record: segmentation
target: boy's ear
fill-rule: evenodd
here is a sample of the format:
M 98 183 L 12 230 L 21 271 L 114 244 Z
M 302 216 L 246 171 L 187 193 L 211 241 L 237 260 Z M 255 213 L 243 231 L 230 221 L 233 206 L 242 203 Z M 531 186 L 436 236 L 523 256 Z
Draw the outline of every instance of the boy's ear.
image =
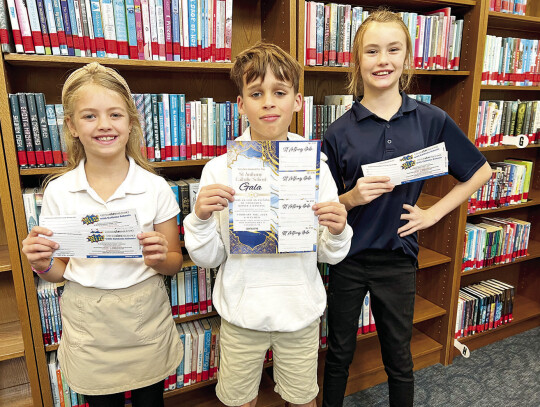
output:
M 237 100 L 238 110 L 240 114 L 245 114 L 243 107 L 243 100 L 242 96 L 238 95 L 237 98 Z
M 302 109 L 303 103 L 303 98 L 301 93 L 297 93 L 295 96 L 295 102 L 293 111 L 296 112 L 300 111 Z

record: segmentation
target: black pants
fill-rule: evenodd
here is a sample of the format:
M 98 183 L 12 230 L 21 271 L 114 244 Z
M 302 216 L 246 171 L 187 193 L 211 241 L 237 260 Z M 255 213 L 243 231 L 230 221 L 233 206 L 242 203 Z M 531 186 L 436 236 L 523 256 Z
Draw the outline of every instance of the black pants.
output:
M 352 258 L 348 258 L 331 268 L 328 295 L 328 334 L 329 348 L 326 355 L 323 392 L 323 407 L 342 406 L 351 362 L 355 352 L 359 317 L 366 292 L 370 291 L 371 305 L 380 344 L 383 362 L 388 378 L 390 406 L 412 406 L 414 395 L 413 363 L 410 348 L 414 308 L 416 268 L 413 259 L 398 251 L 368 250 Z
M 164 405 L 163 397 L 164 385 L 164 380 L 157 383 L 143 388 L 131 390 L 132 407 L 163 407 Z M 124 407 L 125 401 L 124 392 L 112 394 L 93 396 L 85 396 L 86 401 L 90 407 Z

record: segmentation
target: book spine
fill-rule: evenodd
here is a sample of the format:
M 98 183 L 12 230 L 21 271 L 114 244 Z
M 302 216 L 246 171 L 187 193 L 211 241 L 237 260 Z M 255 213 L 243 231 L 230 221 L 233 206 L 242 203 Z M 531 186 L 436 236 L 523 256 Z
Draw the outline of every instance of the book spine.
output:
M 70 17 L 69 15 L 68 0 L 59 0 L 60 6 L 61 17 L 63 21 L 63 25 L 67 47 L 67 55 L 71 56 L 75 56 L 75 52 L 73 40 L 73 36 Z
M 141 12 L 143 28 L 143 44 L 144 60 L 153 60 L 152 53 L 152 38 L 151 25 L 149 5 L 149 0 L 141 0 Z
M 160 161 L 166 161 L 167 157 L 166 152 L 165 129 L 164 119 L 163 100 L 163 94 L 157 94 L 158 119 L 159 131 Z
M 162 94 L 163 108 L 164 135 L 165 153 L 165 160 L 170 161 L 172 157 L 172 146 L 171 123 L 170 100 L 169 94 Z
M 30 124 L 34 145 L 34 150 L 36 157 L 36 162 L 38 167 L 45 167 L 45 161 L 42 142 L 40 131 L 39 120 L 38 120 L 36 103 L 35 98 L 33 93 L 27 93 L 26 95 L 28 110 L 28 115 L 30 120 Z
M 35 98 L 37 110 L 37 115 L 41 134 L 45 164 L 48 166 L 54 166 L 54 161 L 52 151 L 52 147 L 51 138 L 48 130 L 47 115 L 46 116 L 45 99 L 43 93 L 35 93 Z
M 134 0 L 135 29 L 137 46 L 136 48 L 137 52 L 137 59 L 141 60 L 145 60 L 145 52 L 144 48 L 145 44 L 144 37 L 145 39 L 145 28 L 143 23 L 143 19 L 142 10 L 141 0 Z
M 7 3 L 4 1 L 0 1 L 0 41 L 1 47 L 3 52 L 8 53 L 13 53 L 14 49 L 12 45 L 12 41 L 9 20 L 9 12 Z
M 152 118 L 153 129 L 154 143 L 153 142 L 154 147 L 155 161 L 161 161 L 160 139 L 159 124 L 159 115 L 158 98 L 158 94 L 151 94 Z
M 22 37 L 22 42 L 24 49 L 24 53 L 32 53 L 32 54 L 36 52 L 34 45 L 30 23 L 26 4 L 24 0 L 15 0 L 16 13 L 18 18 L 20 28 L 20 32 Z
M 164 0 L 155 0 L 156 14 L 157 37 L 158 43 L 158 50 L 159 60 L 166 61 L 165 40 L 165 36 L 164 13 L 164 8 L 163 6 Z
M 14 45 L 15 43 L 15 49 L 17 53 L 25 53 L 23 43 L 22 36 L 18 20 L 16 11 L 15 0 L 6 0 L 7 4 L 7 9 L 11 25 L 11 31 L 13 35 Z
M 79 26 L 79 32 L 80 38 L 79 38 L 81 49 L 81 56 L 91 57 L 92 55 L 89 28 L 88 14 L 86 8 L 86 4 L 85 0 L 74 0 L 74 3 L 77 15 L 77 24 L 81 26 Z
M 134 0 L 125 0 L 125 9 L 127 24 L 128 43 L 129 51 L 129 59 L 139 59 L 138 46 L 138 41 L 137 24 L 135 10 L 135 5 Z M 142 46 L 142 20 L 141 19 L 140 32 L 140 41 Z M 140 11 L 140 0 L 139 2 L 139 13 Z
M 90 50 L 90 55 L 93 57 L 97 57 L 97 53 L 96 38 L 94 31 L 94 26 L 92 14 L 92 9 L 91 0 L 81 0 L 81 7 L 84 3 L 84 10 L 81 8 L 81 9 L 86 15 L 88 33 L 88 37 Z
M 186 130 L 186 111 L 185 94 L 180 94 L 178 97 L 179 121 L 179 154 L 180 160 L 187 160 L 186 149 L 186 141 L 187 137 Z
M 28 164 L 23 133 L 23 128 L 21 122 L 21 115 L 20 111 L 19 106 L 18 96 L 14 94 L 10 94 L 9 97 L 14 133 L 18 161 L 20 168 L 27 168 Z
M 75 7 L 74 0 L 67 0 L 68 11 L 70 20 L 70 25 L 72 36 L 73 42 L 74 56 L 81 56 L 81 48 L 84 48 L 81 43 L 82 39 L 82 34 L 79 30 L 80 21 L 77 21 L 78 12 L 76 12 Z
M 179 140 L 179 120 L 178 99 L 178 95 L 172 93 L 169 97 L 170 101 L 171 123 L 171 161 L 179 161 L 180 157 Z
M 118 54 L 114 16 L 113 0 L 100 0 L 101 15 L 103 26 L 103 35 L 105 43 L 105 46 L 107 57 L 112 58 L 118 58 Z
M 180 21 L 181 15 L 180 4 L 180 0 L 172 0 L 171 7 L 172 29 L 172 45 L 173 61 L 181 61 L 181 25 Z
M 119 59 L 129 59 L 128 31 L 127 26 L 125 0 L 113 0 L 114 21 L 115 25 L 116 41 L 118 56 Z
M 163 15 L 164 23 L 165 45 L 165 59 L 168 61 L 173 61 L 173 40 L 172 25 L 171 4 L 171 0 L 163 0 Z
M 99 0 L 91 0 L 91 8 L 94 31 L 95 40 L 96 48 L 96 53 L 97 57 L 102 58 L 108 56 L 108 44 L 105 39 L 105 35 L 104 26 L 102 22 L 102 12 L 101 6 Z M 109 16 L 111 15 L 111 10 L 108 10 Z M 114 54 L 111 54 L 111 57 L 114 57 Z
M 150 29 L 151 35 L 151 52 L 152 60 L 159 60 L 159 52 L 158 35 L 158 31 L 156 9 L 156 0 L 148 0 L 149 12 L 149 18 L 151 30 Z
M 50 41 L 48 35 L 45 15 L 44 12 L 43 1 L 40 0 L 38 6 L 38 1 L 34 0 L 27 0 L 27 5 L 29 18 L 33 41 L 35 46 L 36 54 L 44 54 L 51 55 Z
M 51 140 L 51 145 L 54 164 L 56 166 L 63 166 L 62 151 L 61 152 L 60 136 L 58 132 L 57 121 L 55 113 L 54 105 L 45 105 L 46 111 L 47 123 Z

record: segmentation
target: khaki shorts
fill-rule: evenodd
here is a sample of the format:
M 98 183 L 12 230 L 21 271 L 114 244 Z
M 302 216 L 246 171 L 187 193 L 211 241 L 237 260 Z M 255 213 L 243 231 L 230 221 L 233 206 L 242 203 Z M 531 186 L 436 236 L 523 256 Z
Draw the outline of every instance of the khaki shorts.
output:
M 67 281 L 61 299 L 63 331 L 58 352 L 58 358 L 69 385 L 75 392 L 87 395 L 101 395 L 121 392 L 148 386 L 162 380 L 173 372 L 180 363 L 183 354 L 182 345 L 172 317 L 169 301 L 162 276 L 156 275 L 140 283 L 125 289 L 107 290 L 85 287 L 77 283 Z
M 273 351 L 273 365 L 274 379 L 276 383 L 275 390 L 285 401 L 295 404 L 302 404 L 310 402 L 317 396 L 319 389 L 317 383 L 317 367 L 319 340 L 319 323 L 318 319 L 305 328 L 295 332 L 265 332 L 246 329 L 233 325 L 222 319 L 220 334 L 220 363 L 216 393 L 218 397 L 226 406 L 238 406 L 249 402 L 257 397 L 262 373 L 265 354 L 270 347 Z

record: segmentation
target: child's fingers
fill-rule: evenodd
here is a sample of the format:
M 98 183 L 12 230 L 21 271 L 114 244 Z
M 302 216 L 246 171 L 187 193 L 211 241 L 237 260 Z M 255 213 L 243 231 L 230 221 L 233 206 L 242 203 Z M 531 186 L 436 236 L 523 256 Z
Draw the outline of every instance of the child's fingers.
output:
M 51 230 L 47 228 L 38 226 L 34 226 L 30 232 L 29 231 L 28 237 L 36 237 L 40 234 L 50 236 L 53 234 Z
M 366 176 L 368 177 L 363 177 L 359 179 L 363 181 L 361 182 L 370 183 L 386 183 L 390 181 L 390 178 L 386 176 Z

